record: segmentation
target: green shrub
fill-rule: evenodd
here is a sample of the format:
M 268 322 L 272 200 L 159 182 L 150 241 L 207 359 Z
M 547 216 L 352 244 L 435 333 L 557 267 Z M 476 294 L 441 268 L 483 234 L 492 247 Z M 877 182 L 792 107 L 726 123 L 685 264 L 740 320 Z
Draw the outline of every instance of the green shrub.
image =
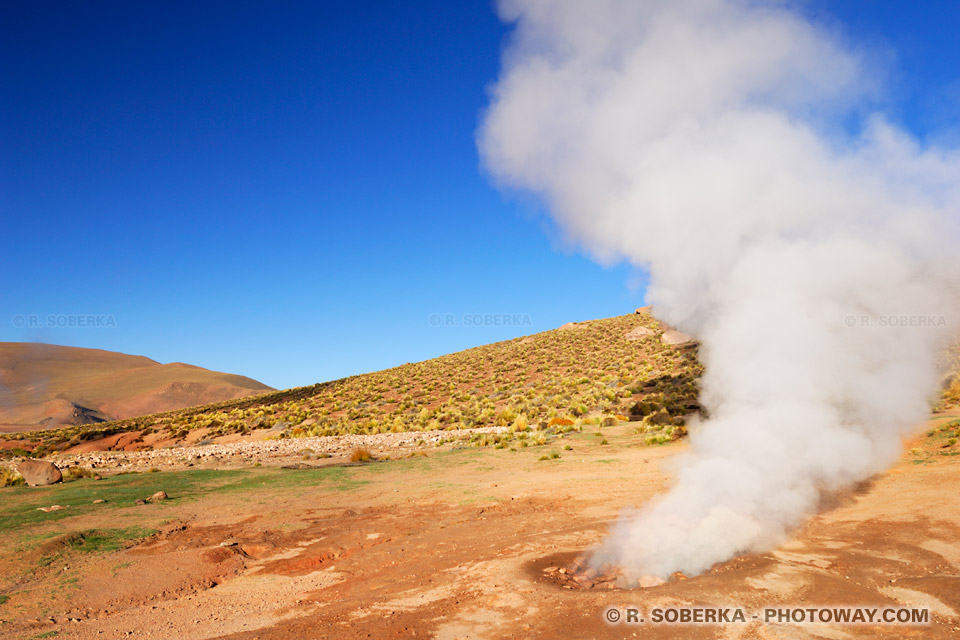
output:
M 0 487 L 16 486 L 25 484 L 24 477 L 11 468 L 0 466 Z
M 63 473 L 64 480 L 81 479 L 79 478 L 95 477 L 97 474 L 92 469 L 78 466 L 73 466 L 66 469 Z

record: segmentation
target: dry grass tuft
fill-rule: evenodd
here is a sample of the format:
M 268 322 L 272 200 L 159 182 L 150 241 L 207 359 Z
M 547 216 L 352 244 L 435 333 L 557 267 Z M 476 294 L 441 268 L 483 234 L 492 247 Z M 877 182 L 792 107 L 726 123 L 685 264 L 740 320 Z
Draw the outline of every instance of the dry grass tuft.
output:
M 373 455 L 367 448 L 363 447 L 356 447 L 352 452 L 350 458 L 350 462 L 368 462 L 374 459 Z

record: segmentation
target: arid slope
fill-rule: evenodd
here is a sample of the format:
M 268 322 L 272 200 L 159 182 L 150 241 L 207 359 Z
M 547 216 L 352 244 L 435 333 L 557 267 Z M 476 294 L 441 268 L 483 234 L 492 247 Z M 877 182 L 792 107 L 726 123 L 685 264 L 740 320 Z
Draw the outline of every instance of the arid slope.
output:
M 115 433 L 137 434 L 125 441 L 130 447 L 139 448 L 270 431 L 271 436 L 291 437 L 434 430 L 455 430 L 478 427 L 566 427 L 584 419 L 623 421 L 647 419 L 651 438 L 672 439 L 683 435 L 685 418 L 697 410 L 698 380 L 701 371 L 695 343 L 669 345 L 660 340 L 665 328 L 646 312 L 564 325 L 560 328 L 389 369 L 309 386 L 108 423 L 8 437 L 27 449 L 39 448 L 36 453 L 70 450 L 78 444 L 102 441 L 107 449 L 116 447 Z
M 4 430 L 25 430 L 92 423 L 126 418 L 237 398 L 272 390 L 268 386 L 246 377 L 217 372 L 181 363 L 160 364 L 148 358 L 100 350 L 35 343 L 0 343 L 0 427 Z

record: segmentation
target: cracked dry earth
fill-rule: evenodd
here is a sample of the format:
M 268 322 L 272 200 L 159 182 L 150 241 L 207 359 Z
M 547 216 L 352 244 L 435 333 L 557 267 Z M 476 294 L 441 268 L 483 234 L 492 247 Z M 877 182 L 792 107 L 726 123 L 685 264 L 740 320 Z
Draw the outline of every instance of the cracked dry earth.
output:
M 600 539 L 620 508 L 644 502 L 668 484 L 660 464 L 686 446 L 628 447 L 628 426 L 609 429 L 611 445 L 601 447 L 584 434 L 560 460 L 539 461 L 543 449 L 457 451 L 428 458 L 349 469 L 353 483 L 337 490 L 322 484 L 256 489 L 145 506 L 161 512 L 113 512 L 126 523 L 162 518 L 159 533 L 125 549 L 61 560 L 79 579 L 69 586 L 55 586 L 63 568 L 56 562 L 21 580 L 0 612 L 2 638 L 28 638 L 55 631 L 58 638 L 161 638 L 254 640 L 297 638 L 632 638 L 960 638 L 960 460 L 942 456 L 920 465 L 909 452 L 892 470 L 835 499 L 778 550 L 739 557 L 702 575 L 637 590 L 578 588 L 556 575 Z M 629 605 L 643 608 L 691 605 L 741 606 L 750 609 L 781 605 L 921 606 L 931 609 L 931 624 L 923 626 L 745 624 L 721 626 L 607 625 L 602 618 L 607 607 Z M 93 514 L 57 521 L 63 527 L 103 526 Z M 15 562 L 6 556 L 0 568 L 9 572 Z M 17 561 L 30 562 L 30 551 Z

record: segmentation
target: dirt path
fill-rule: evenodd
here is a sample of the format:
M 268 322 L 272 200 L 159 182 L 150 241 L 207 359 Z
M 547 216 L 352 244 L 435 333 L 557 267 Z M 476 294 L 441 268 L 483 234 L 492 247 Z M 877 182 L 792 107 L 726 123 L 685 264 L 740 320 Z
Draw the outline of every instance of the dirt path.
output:
M 932 440 L 919 435 L 895 468 L 834 501 L 777 551 L 735 559 L 701 576 L 645 590 L 619 591 L 564 589 L 548 579 L 544 569 L 566 563 L 599 540 L 622 507 L 641 504 L 667 485 L 661 463 L 684 446 L 633 447 L 629 425 L 604 429 L 609 446 L 591 434 L 580 434 L 539 448 L 461 450 L 343 470 L 337 484 L 300 481 L 308 471 L 284 471 L 286 487 L 244 485 L 244 489 L 112 512 L 126 526 L 139 523 L 160 528 L 162 532 L 131 548 L 107 553 L 63 556 L 4 590 L 11 599 L 0 607 L 2 637 L 27 638 L 54 631 L 67 638 L 279 639 L 284 638 L 705 638 L 960 638 L 960 459 L 938 455 Z M 744 624 L 692 626 L 606 624 L 603 613 L 610 607 L 709 606 L 739 606 L 751 612 L 770 606 L 928 606 L 933 621 L 927 626 Z M 103 527 L 102 517 L 87 513 L 56 521 L 57 531 Z M 1 570 L 14 566 L 7 543 Z M 549 450 L 561 453 L 560 460 L 539 460 Z M 75 575 L 77 581 L 63 585 L 63 574 Z M 52 523 L 31 531 L 50 532 Z

